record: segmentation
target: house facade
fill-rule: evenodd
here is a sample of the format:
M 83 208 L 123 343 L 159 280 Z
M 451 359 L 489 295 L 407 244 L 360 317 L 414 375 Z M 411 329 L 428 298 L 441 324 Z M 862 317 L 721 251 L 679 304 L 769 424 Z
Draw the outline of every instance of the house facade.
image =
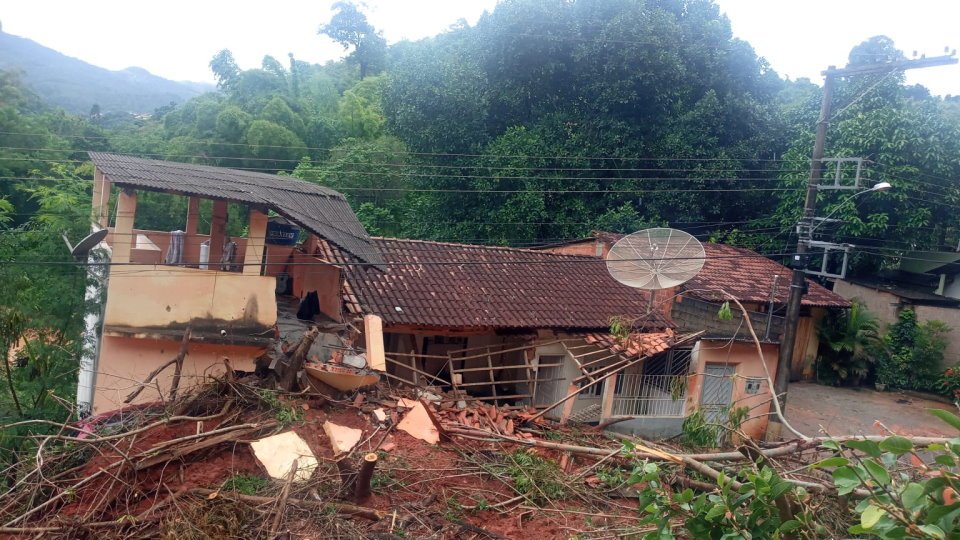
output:
M 117 408 L 148 375 L 177 355 L 183 341 L 186 351 L 182 377 L 185 384 L 225 370 L 254 371 L 256 359 L 274 346 L 284 307 L 311 290 L 325 290 L 327 281 L 339 288 L 340 272 L 306 256 L 289 242 L 278 243 L 271 237 L 270 211 L 299 226 L 310 245 L 323 239 L 353 254 L 365 264 L 379 264 L 380 257 L 342 195 L 334 191 L 295 179 L 245 171 L 144 159 L 94 152 L 90 154 L 95 167 L 92 213 L 92 230 L 108 229 L 107 237 L 90 254 L 92 281 L 86 297 L 100 304 L 99 313 L 89 314 L 78 387 L 78 405 L 84 412 L 100 412 Z M 136 226 L 138 197 L 145 192 L 156 192 L 187 198 L 187 210 L 181 231 L 142 230 Z M 153 401 L 168 395 L 173 371 L 165 370 L 132 401 Z M 245 236 L 229 238 L 226 227 L 229 204 L 239 205 L 246 230 Z M 209 227 L 201 233 L 202 204 L 209 212 Z M 339 295 L 320 300 L 321 305 L 337 304 Z M 189 327 L 189 340 L 182 338 Z
M 674 321 L 654 304 L 649 293 L 624 286 L 610 276 L 603 261 L 595 255 L 384 238 L 373 239 L 387 266 L 384 272 L 350 264 L 353 258 L 334 247 L 325 246 L 315 255 L 344 266 L 344 312 L 381 318 L 389 381 L 461 391 L 471 399 L 502 405 L 546 407 L 573 393 L 576 397 L 546 413 L 551 419 L 606 423 L 618 419 L 611 429 L 653 437 L 678 435 L 685 417 L 702 406 L 720 415 L 734 402 L 759 409 L 770 404 L 767 385 L 758 383 L 764 372 L 755 355 L 746 354 L 746 344 L 729 344 L 702 338 L 702 330 L 678 329 Z M 764 409 L 742 427 L 751 435 L 761 436 L 767 423 Z M 631 321 L 630 336 L 611 336 L 611 322 L 615 317 Z M 775 375 L 777 349 L 769 344 L 763 345 L 768 369 Z M 594 381 L 613 371 L 618 372 L 592 385 Z

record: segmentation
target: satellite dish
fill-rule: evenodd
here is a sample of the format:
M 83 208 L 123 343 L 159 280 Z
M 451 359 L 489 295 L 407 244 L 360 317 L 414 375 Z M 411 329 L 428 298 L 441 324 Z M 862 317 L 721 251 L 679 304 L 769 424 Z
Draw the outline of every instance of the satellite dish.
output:
M 94 232 L 81 240 L 75 246 L 71 244 L 68 238 L 63 234 L 63 238 L 67 246 L 74 258 L 79 260 L 85 258 L 91 249 L 92 249 L 103 241 L 106 237 L 109 230 L 104 228 Z
M 655 291 L 680 285 L 691 279 L 699 273 L 705 262 L 705 254 L 702 244 L 693 236 L 685 232 L 668 228 L 652 228 L 633 233 L 624 237 L 614 244 L 606 258 L 606 265 L 611 276 L 621 283 L 630 287 L 652 291 L 650 302 L 651 310 L 655 297 Z

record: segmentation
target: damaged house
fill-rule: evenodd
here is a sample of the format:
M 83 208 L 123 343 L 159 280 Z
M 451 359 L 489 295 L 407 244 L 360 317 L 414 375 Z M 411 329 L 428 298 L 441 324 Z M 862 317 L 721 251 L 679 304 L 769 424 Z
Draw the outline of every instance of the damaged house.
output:
M 344 272 L 344 310 L 351 314 L 380 318 L 389 380 L 452 390 L 478 401 L 510 406 L 533 405 L 544 409 L 573 394 L 573 398 L 546 412 L 547 417 L 563 421 L 571 418 L 588 423 L 630 418 L 611 427 L 652 437 L 679 434 L 684 418 L 705 403 L 720 410 L 735 403 L 764 407 L 770 395 L 745 395 L 741 382 L 762 372 L 756 353 L 733 365 L 707 341 L 701 341 L 702 330 L 678 329 L 662 305 L 651 305 L 650 293 L 624 286 L 610 276 L 603 261 L 596 257 L 553 253 L 545 251 L 385 238 L 373 238 L 387 268 L 382 271 L 356 264 L 354 256 L 326 242 L 317 255 L 341 266 Z M 749 433 L 761 434 L 766 428 L 766 416 L 760 415 L 742 426 Z M 620 336 L 611 335 L 611 323 L 618 318 L 629 323 Z M 776 372 L 776 349 L 765 355 L 772 374 Z M 731 369 L 720 376 L 713 376 L 716 368 Z M 717 395 L 717 383 L 729 391 Z
M 106 238 L 91 252 L 90 261 L 110 264 L 89 266 L 94 278 L 86 296 L 102 304 L 100 312 L 89 315 L 78 387 L 78 405 L 88 413 L 119 408 L 133 388 L 177 354 L 187 327 L 190 331 L 183 371 L 184 384 L 224 370 L 255 371 L 255 360 L 275 346 L 279 323 L 295 318 L 299 298 L 314 290 L 325 290 L 327 281 L 339 287 L 339 271 L 303 255 L 296 245 L 301 235 L 309 246 L 321 238 L 371 266 L 381 263 L 377 250 L 340 193 L 308 182 L 269 174 L 90 152 L 95 168 L 92 214 L 93 230 L 107 229 Z M 188 198 L 182 231 L 147 231 L 136 227 L 138 197 L 150 191 Z M 173 376 L 166 369 L 133 402 L 153 401 L 167 394 Z M 243 217 L 244 236 L 227 236 L 228 209 Z
M 745 344 L 716 333 L 714 303 L 699 319 L 686 317 L 675 306 L 716 300 L 685 292 L 683 302 L 651 302 L 650 293 L 624 286 L 610 276 L 602 259 L 603 249 L 584 254 L 563 245 L 561 252 L 369 237 L 340 193 L 306 182 L 267 174 L 91 152 L 96 170 L 93 199 L 94 230 L 107 229 L 106 237 L 90 258 L 111 263 L 90 266 L 96 278 L 87 297 L 102 300 L 101 314 L 88 319 L 88 339 L 78 387 L 78 403 L 96 412 L 114 409 L 126 402 L 153 401 L 168 395 L 172 377 L 164 372 L 133 399 L 127 395 L 183 349 L 187 353 L 182 376 L 188 382 L 228 370 L 249 372 L 292 349 L 310 327 L 321 334 L 307 351 L 306 373 L 342 391 L 379 379 L 452 393 L 460 400 L 506 407 L 538 407 L 546 416 L 560 421 L 605 422 L 623 419 L 614 428 L 655 437 L 679 433 L 684 418 L 700 407 L 719 415 L 733 405 L 763 408 L 769 397 L 758 355 Z M 183 231 L 153 231 L 136 228 L 138 192 L 159 192 L 187 198 Z M 245 218 L 242 236 L 227 237 L 228 210 Z M 760 412 L 742 427 L 756 437 L 764 431 L 767 417 Z M 764 353 L 771 375 L 775 371 L 776 343 L 768 338 Z
M 730 405 L 762 408 L 769 397 L 769 388 L 752 339 L 740 316 L 724 321 L 716 317 L 721 304 L 731 298 L 738 300 L 748 312 L 751 323 L 758 336 L 771 377 L 775 377 L 791 276 L 791 269 L 748 249 L 721 244 L 704 243 L 705 261 L 703 268 L 694 278 L 670 291 L 661 291 L 662 310 L 670 315 L 679 332 L 696 330 L 704 332 L 696 347 L 706 374 L 695 391 L 701 393 L 700 406 L 714 420 L 722 417 Z M 830 309 L 847 309 L 850 301 L 809 279 L 807 293 L 803 296 L 791 371 L 791 380 L 813 378 L 819 343 L 817 326 Z M 545 251 L 603 258 L 623 235 L 596 230 L 590 237 L 540 248 Z M 745 426 L 745 431 L 757 437 L 765 429 L 766 417 L 750 420 Z

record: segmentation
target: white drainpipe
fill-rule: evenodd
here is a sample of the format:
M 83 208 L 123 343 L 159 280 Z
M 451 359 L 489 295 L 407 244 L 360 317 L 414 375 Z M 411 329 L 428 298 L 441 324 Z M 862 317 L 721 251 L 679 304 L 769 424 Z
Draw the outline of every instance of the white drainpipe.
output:
M 109 271 L 109 265 L 98 265 L 94 263 L 110 263 L 111 251 L 107 243 L 103 243 L 91 250 L 87 258 L 87 273 L 89 282 L 85 290 L 85 306 L 97 305 L 84 316 L 84 324 L 77 390 L 77 416 L 82 419 L 92 413 L 95 392 L 101 337 L 100 332 L 106 300 L 106 288 Z M 93 226 L 94 232 L 100 227 Z

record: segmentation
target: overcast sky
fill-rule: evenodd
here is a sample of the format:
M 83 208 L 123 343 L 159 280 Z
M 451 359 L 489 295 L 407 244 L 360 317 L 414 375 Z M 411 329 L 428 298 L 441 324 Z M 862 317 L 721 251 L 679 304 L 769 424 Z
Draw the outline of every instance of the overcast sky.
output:
M 3 31 L 26 37 L 74 57 L 113 70 L 137 65 L 161 76 L 176 80 L 213 81 L 207 63 L 219 49 L 231 49 L 242 68 L 256 67 L 267 53 L 286 63 L 287 52 L 304 61 L 323 62 L 343 55 L 341 47 L 316 32 L 319 25 L 330 19 L 332 0 L 284 0 L 258 1 L 168 0 L 150 3 L 131 0 L 7 0 L 0 9 Z M 843 66 L 850 48 L 877 33 L 890 36 L 909 57 L 914 50 L 932 56 L 942 54 L 945 46 L 960 48 L 960 1 L 949 0 L 717 0 L 722 10 L 730 17 L 735 35 L 748 41 L 781 74 L 792 78 L 807 77 L 819 83 L 821 70 L 831 64 Z M 404 39 L 420 39 L 443 31 L 462 18 L 473 25 L 485 10 L 492 10 L 497 0 L 366 0 L 369 18 L 391 43 Z M 927 85 L 936 94 L 960 94 L 960 66 L 950 66 L 909 71 L 907 81 Z

